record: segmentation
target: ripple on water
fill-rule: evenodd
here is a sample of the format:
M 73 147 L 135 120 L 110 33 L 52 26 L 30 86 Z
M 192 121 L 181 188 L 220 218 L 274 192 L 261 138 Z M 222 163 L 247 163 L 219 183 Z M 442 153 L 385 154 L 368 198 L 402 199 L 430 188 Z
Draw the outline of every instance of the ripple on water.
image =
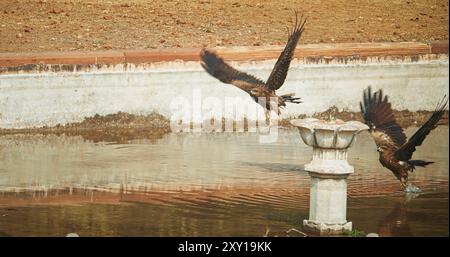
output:
M 200 219 L 210 220 L 214 224 L 237 218 L 237 214 L 248 218 L 247 222 L 253 226 L 253 232 L 258 231 L 268 222 L 274 226 L 291 226 L 298 221 L 298 215 L 306 216 L 309 204 L 309 176 L 303 169 L 303 165 L 310 161 L 312 150 L 301 142 L 297 130 L 281 130 L 279 141 L 271 144 L 260 144 L 255 133 L 235 133 L 193 136 L 187 135 L 170 134 L 156 141 L 141 140 L 126 144 L 110 144 L 86 140 L 81 137 L 46 135 L 10 135 L 0 137 L 0 206 L 23 206 L 31 204 L 41 204 L 45 205 L 83 203 L 143 203 L 139 208 L 150 206 L 155 210 L 165 210 L 191 221 L 197 232 L 201 230 Z M 364 208 L 379 208 L 366 203 L 375 197 L 391 197 L 404 198 L 405 194 L 392 173 L 380 165 L 374 144 L 368 133 L 362 133 L 349 153 L 349 162 L 355 166 L 355 173 L 349 176 L 348 189 L 350 212 L 354 215 L 353 209 L 358 210 L 356 217 L 364 212 Z M 432 132 L 424 143 L 416 152 L 414 157 L 418 159 L 428 159 L 436 162 L 425 169 L 417 169 L 409 180 L 423 191 L 420 195 L 409 198 L 417 201 L 430 194 L 448 193 L 448 126 L 441 126 Z M 237 235 L 248 235 L 246 229 L 227 224 Z M 195 233 L 185 227 L 184 234 Z M 415 130 L 408 130 L 407 135 L 411 134 Z M 164 230 L 161 234 L 174 232 Z M 381 205 L 390 205 L 388 200 Z M 150 215 L 157 215 L 148 209 Z M 371 229 L 373 224 L 366 224 Z

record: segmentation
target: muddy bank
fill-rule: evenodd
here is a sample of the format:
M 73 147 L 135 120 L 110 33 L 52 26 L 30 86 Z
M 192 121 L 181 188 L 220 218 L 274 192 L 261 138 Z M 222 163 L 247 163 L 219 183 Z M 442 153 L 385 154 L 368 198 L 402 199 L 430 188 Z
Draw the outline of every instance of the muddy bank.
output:
M 139 139 L 148 139 L 152 141 L 162 138 L 166 133 L 171 133 L 170 120 L 166 117 L 160 114 L 154 112 L 148 115 L 137 115 L 121 112 L 103 116 L 96 114 L 95 116 L 86 118 L 81 122 L 77 122 L 51 127 L 47 127 L 24 129 L 0 129 L 0 136 L 4 135 L 19 134 L 48 134 L 74 136 L 81 136 L 86 140 L 96 142 L 108 142 L 125 143 L 130 140 Z M 420 126 L 425 123 L 432 113 L 429 111 L 421 111 L 413 112 L 406 110 L 401 111 L 394 111 L 398 123 L 404 128 L 415 126 Z M 312 117 L 325 120 L 336 119 L 340 119 L 345 121 L 352 120 L 363 121 L 361 113 L 357 112 L 341 111 L 334 106 L 323 112 L 315 113 Z M 233 132 L 249 131 L 249 121 L 245 119 L 242 123 L 232 122 Z M 299 116 L 280 120 L 278 124 L 282 127 L 287 128 L 293 128 L 289 120 L 306 118 L 311 116 L 303 115 Z M 448 125 L 448 110 L 438 124 L 441 125 Z M 226 131 L 225 126 L 225 119 L 222 119 L 221 126 L 222 131 Z M 190 129 L 194 128 L 195 124 L 190 124 Z M 258 128 L 258 121 L 254 123 Z M 215 123 L 211 120 L 211 124 Z
M 429 111 L 421 111 L 413 112 L 406 110 L 398 111 L 394 110 L 394 114 L 398 123 L 399 123 L 401 127 L 406 128 L 414 126 L 420 126 L 426 122 L 433 112 Z M 352 120 L 363 122 L 362 116 L 360 112 L 352 112 L 344 110 L 340 111 L 337 107 L 334 106 L 323 112 L 318 112 L 311 116 L 314 118 L 326 120 L 335 119 L 340 119 L 345 121 Z M 438 123 L 438 125 L 448 125 L 448 117 L 449 113 L 447 110 L 443 117 Z M 293 127 L 290 123 L 291 119 L 284 119 L 280 122 L 281 126 L 286 127 Z M 298 119 L 306 118 L 309 116 L 301 115 L 294 118 Z
M 96 114 L 95 116 L 86 118 L 81 122 L 76 122 L 63 125 L 59 125 L 52 127 L 47 127 L 24 129 L 0 129 L 0 135 L 11 134 L 62 134 L 70 136 L 81 136 L 86 140 L 97 142 L 101 141 L 123 143 L 135 139 L 144 139 L 155 140 L 170 132 L 170 127 L 169 120 L 161 114 L 156 113 L 152 113 L 148 115 L 137 115 L 121 112 L 103 116 Z

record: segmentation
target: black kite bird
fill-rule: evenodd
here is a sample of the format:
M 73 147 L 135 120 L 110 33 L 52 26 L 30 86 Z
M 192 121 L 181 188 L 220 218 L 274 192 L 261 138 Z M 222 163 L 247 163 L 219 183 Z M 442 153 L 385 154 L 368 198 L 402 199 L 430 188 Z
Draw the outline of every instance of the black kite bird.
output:
M 278 114 L 280 114 L 280 108 L 284 108 L 287 102 L 297 104 L 301 102 L 299 97 L 294 97 L 294 93 L 282 95 L 278 97 L 275 92 L 277 90 L 283 85 L 297 44 L 303 32 L 306 21 L 302 16 L 298 21 L 298 16 L 296 11 L 296 17 L 293 31 L 288 31 L 289 35 L 288 41 L 284 49 L 281 53 L 267 81 L 265 82 L 260 79 L 241 71 L 235 69 L 228 64 L 214 52 L 204 49 L 201 52 L 202 66 L 208 73 L 224 83 L 231 84 L 241 89 L 247 93 L 266 110 L 266 117 L 270 109 L 270 98 L 275 96 L 278 100 Z M 265 102 L 258 102 L 258 98 L 264 98 Z
M 415 151 L 417 146 L 420 146 L 430 131 L 437 127 L 437 124 L 445 112 L 449 99 L 445 96 L 438 105 L 436 109 L 428 120 L 408 140 L 403 130 L 396 121 L 389 101 L 387 96 L 383 96 L 382 90 L 378 90 L 373 95 L 370 87 L 364 91 L 363 102 L 360 102 L 361 111 L 365 122 L 369 127 L 369 131 L 374 139 L 379 153 L 379 160 L 382 165 L 392 171 L 395 176 L 401 183 L 405 189 L 408 181 L 409 172 L 413 172 L 416 167 L 424 167 L 434 162 L 419 160 L 411 160 L 412 156 Z

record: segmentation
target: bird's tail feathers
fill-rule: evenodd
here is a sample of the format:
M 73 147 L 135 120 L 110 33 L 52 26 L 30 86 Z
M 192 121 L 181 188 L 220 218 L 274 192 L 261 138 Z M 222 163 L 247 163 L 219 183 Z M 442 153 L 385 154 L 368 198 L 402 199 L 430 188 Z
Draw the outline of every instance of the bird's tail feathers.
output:
M 425 167 L 430 164 L 434 163 L 435 162 L 420 160 L 412 160 L 408 161 L 408 163 L 414 166 L 423 167 Z
M 295 93 L 291 93 L 289 94 L 281 95 L 280 97 L 282 98 L 283 102 L 295 103 L 297 104 L 302 103 L 301 98 L 299 97 L 295 97 Z

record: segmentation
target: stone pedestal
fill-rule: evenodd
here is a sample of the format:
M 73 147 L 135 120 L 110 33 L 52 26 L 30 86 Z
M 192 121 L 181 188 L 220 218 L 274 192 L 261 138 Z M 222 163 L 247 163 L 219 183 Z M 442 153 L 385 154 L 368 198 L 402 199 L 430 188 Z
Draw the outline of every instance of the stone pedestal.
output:
M 346 179 L 348 175 L 329 175 L 325 176 L 321 174 L 310 172 L 311 179 L 310 192 L 310 204 L 309 219 L 303 221 L 303 225 L 308 229 L 319 232 L 321 234 L 339 234 L 343 232 L 352 230 L 352 223 L 346 220 L 347 194 L 347 184 Z
M 366 125 L 359 122 L 344 122 L 339 120 L 327 122 L 316 119 L 291 120 L 293 125 L 298 127 L 303 141 L 308 145 L 313 147 L 313 154 L 311 162 L 305 165 L 305 170 L 308 171 L 311 177 L 310 192 L 310 204 L 309 219 L 303 221 L 304 227 L 322 234 L 340 234 L 346 231 L 352 231 L 352 223 L 346 220 L 347 198 L 347 177 L 354 172 L 354 168 L 347 161 L 347 151 L 356 139 L 356 135 L 362 131 L 368 129 Z

